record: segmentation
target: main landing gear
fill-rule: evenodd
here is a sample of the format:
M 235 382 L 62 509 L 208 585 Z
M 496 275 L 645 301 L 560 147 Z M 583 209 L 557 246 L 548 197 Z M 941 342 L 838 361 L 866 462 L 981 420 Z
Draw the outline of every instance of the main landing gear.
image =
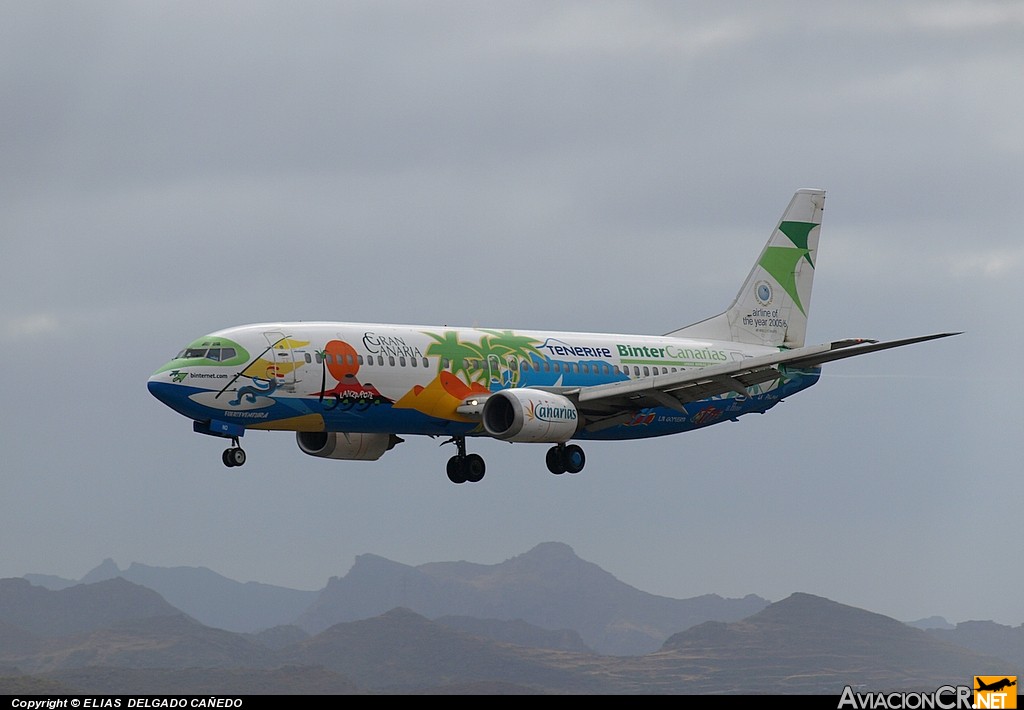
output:
M 465 436 L 452 438 L 442 443 L 454 443 L 459 451 L 448 460 L 446 471 L 450 481 L 457 484 L 468 482 L 479 482 L 485 475 L 485 462 L 479 454 L 466 454 Z M 585 467 L 586 458 L 583 450 L 579 445 L 561 443 L 549 449 L 546 456 L 546 464 L 549 471 L 557 476 L 564 473 L 577 474 Z
M 240 446 L 237 437 L 232 437 L 233 446 L 225 450 L 222 455 L 222 460 L 225 466 L 230 467 L 242 466 L 246 461 L 246 455 L 244 451 Z
M 567 445 L 563 443 L 552 447 L 548 451 L 546 457 L 546 465 L 550 472 L 556 475 L 560 475 L 566 472 L 572 474 L 578 473 L 584 468 L 586 460 L 583 449 L 576 444 Z
M 458 453 L 449 459 L 447 466 L 447 474 L 450 481 L 457 484 L 468 482 L 474 483 L 478 482 L 484 477 L 486 467 L 483 459 L 479 454 L 466 454 L 465 437 L 459 436 L 448 440 L 456 444 Z

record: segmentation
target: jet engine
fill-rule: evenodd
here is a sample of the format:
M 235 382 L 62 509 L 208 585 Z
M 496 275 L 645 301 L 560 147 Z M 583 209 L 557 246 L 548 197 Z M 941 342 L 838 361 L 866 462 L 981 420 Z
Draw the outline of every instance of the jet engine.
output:
M 495 392 L 488 397 L 482 410 L 482 422 L 487 433 L 496 438 L 512 442 L 538 442 L 561 443 L 569 440 L 576 432 L 580 424 L 578 412 L 572 401 L 563 396 L 529 388 L 513 388 Z
M 335 459 L 372 461 L 378 459 L 386 452 L 404 440 L 393 434 L 381 433 L 312 432 L 302 431 L 296 433 L 297 444 L 304 453 L 312 456 Z

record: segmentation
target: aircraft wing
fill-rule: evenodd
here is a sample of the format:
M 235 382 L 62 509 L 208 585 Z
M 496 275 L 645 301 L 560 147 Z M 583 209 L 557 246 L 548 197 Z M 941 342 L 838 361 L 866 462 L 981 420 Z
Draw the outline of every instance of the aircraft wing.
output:
M 683 411 L 683 404 L 731 392 L 747 397 L 749 387 L 784 377 L 787 370 L 800 370 L 814 368 L 824 363 L 878 351 L 955 335 L 960 333 L 942 333 L 890 341 L 852 339 L 799 348 L 724 364 L 637 379 L 587 387 L 543 388 L 565 396 L 574 402 L 584 418 L 586 430 L 595 431 L 621 424 L 641 408 L 661 406 Z

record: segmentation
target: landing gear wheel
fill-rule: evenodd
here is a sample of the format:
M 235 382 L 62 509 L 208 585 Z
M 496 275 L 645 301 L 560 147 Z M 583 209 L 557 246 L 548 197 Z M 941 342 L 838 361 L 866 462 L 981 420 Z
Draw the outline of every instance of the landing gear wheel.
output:
M 577 445 L 570 445 L 560 444 L 550 448 L 546 455 L 546 464 L 549 471 L 557 476 L 567 472 L 571 474 L 579 473 L 584 468 L 586 460 L 583 449 Z
M 452 483 L 459 484 L 466 482 L 467 479 L 465 475 L 463 466 L 459 456 L 453 456 L 448 460 L 446 470 L 448 478 Z
M 486 467 L 483 458 L 478 454 L 469 454 L 462 460 L 462 470 L 465 476 L 465 480 L 472 483 L 478 482 L 484 477 Z
M 230 467 L 243 466 L 246 460 L 246 455 L 243 449 L 239 447 L 232 447 L 224 451 L 222 455 L 222 460 L 225 466 Z
M 546 455 L 546 464 L 548 469 L 552 474 L 559 475 L 563 474 L 566 470 L 565 463 L 560 446 L 554 446 L 549 449 Z
M 457 484 L 468 482 L 477 483 L 484 477 L 486 465 L 483 459 L 479 454 L 466 454 L 465 437 L 457 436 L 443 443 L 455 443 L 458 453 L 447 461 L 446 472 L 450 481 Z
M 583 449 L 577 445 L 569 445 L 564 447 L 563 451 L 561 452 L 563 464 L 566 471 L 571 474 L 579 473 L 584 467 L 586 461 Z

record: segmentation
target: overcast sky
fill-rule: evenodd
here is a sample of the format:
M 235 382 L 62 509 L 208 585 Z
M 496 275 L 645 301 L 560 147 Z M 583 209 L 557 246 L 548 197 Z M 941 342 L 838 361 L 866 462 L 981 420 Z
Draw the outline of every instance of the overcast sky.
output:
M 0 336 L 7 367 L 0 420 L 0 578 L 43 572 L 76 579 L 109 556 L 120 565 L 205 566 L 234 579 L 318 590 L 367 552 L 408 564 L 460 560 L 492 565 L 555 540 L 634 587 L 668 597 L 761 595 L 775 602 L 799 590 L 895 617 L 1024 623 L 1022 540 L 1024 409 L 1016 358 L 1024 348 L 1019 289 L 1024 274 L 1024 4 L 1018 1 L 738 2 L 52 2 L 9 0 L 0 9 Z M 192 339 L 225 326 L 275 320 L 340 320 L 661 334 L 719 312 L 730 302 L 795 189 L 827 189 L 808 344 L 849 337 L 895 338 L 952 330 L 964 335 L 826 365 L 821 382 L 768 413 L 660 440 L 587 444 L 588 466 L 581 475 L 554 477 L 544 468 L 545 445 L 469 442 L 489 463 L 484 481 L 455 487 L 443 472 L 452 447 L 414 436 L 376 463 L 323 460 L 301 454 L 291 433 L 253 431 L 242 440 L 250 458 L 243 469 L 222 466 L 223 440 L 192 434 L 190 422 L 148 395 L 146 378 Z

